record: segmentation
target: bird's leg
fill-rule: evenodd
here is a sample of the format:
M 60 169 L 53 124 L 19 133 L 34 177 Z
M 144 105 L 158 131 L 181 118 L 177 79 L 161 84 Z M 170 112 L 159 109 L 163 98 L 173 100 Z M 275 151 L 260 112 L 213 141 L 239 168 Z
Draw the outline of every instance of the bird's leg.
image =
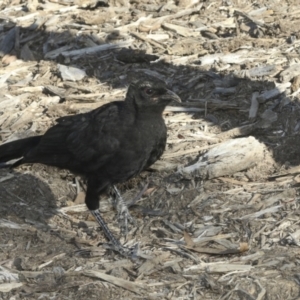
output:
M 113 247 L 113 249 L 117 251 L 121 254 L 126 257 L 130 256 L 130 254 L 131 250 L 122 246 L 118 239 L 116 239 L 112 232 L 109 229 L 106 223 L 102 217 L 98 209 L 94 210 L 90 210 L 91 214 L 94 216 L 98 223 L 101 227 L 104 233 L 108 240 L 112 243 Z
M 106 182 L 100 182 L 96 176 L 92 176 L 88 178 L 86 195 L 85 202 L 91 213 L 95 218 L 98 223 L 102 229 L 106 237 L 112 244 L 114 250 L 127 257 L 131 256 L 131 250 L 121 245 L 119 241 L 113 234 L 109 229 L 106 223 L 102 217 L 99 210 L 99 194 L 106 188 L 107 184 Z
M 113 188 L 115 192 L 116 196 L 116 201 L 115 206 L 117 210 L 118 214 L 118 220 L 121 226 L 121 232 L 126 235 L 128 231 L 128 222 L 132 224 L 136 223 L 135 222 L 131 215 L 125 202 L 119 191 L 116 187 L 117 186 L 113 185 Z

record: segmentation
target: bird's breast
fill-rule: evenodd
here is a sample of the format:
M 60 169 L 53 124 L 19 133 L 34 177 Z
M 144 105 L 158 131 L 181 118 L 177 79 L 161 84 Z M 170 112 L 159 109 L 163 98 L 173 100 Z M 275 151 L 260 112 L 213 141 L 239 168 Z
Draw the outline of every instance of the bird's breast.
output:
M 138 174 L 146 167 L 147 167 L 158 159 L 164 150 L 166 137 L 166 128 L 164 122 L 139 122 L 124 134 L 119 149 L 110 162 L 105 166 L 107 176 L 114 179 L 114 183 L 123 182 Z

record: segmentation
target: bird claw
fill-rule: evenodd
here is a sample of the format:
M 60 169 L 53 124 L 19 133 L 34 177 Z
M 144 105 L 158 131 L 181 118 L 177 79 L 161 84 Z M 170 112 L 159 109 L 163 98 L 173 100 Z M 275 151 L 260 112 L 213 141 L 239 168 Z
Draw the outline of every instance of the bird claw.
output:
M 139 248 L 133 247 L 135 248 L 128 248 L 123 246 L 118 239 L 116 239 L 101 216 L 101 215 L 98 209 L 96 210 L 90 210 L 91 213 L 95 218 L 98 223 L 101 227 L 104 232 L 105 235 L 110 242 L 110 243 L 107 248 L 111 249 L 117 252 L 126 257 L 131 258 L 133 261 L 137 255 L 133 253 L 137 253 L 138 249 Z M 126 208 L 121 211 L 125 211 L 125 216 L 126 214 L 126 209 L 127 211 L 127 218 L 129 214 L 130 218 L 131 217 L 127 209 L 126 204 L 125 206 L 123 206 Z
M 113 244 L 109 244 L 107 248 L 111 249 L 112 250 L 117 252 L 123 256 L 132 260 L 135 261 L 138 259 L 138 252 L 139 248 L 138 244 L 136 244 L 132 247 L 129 248 L 122 245 L 121 244 L 117 245 Z

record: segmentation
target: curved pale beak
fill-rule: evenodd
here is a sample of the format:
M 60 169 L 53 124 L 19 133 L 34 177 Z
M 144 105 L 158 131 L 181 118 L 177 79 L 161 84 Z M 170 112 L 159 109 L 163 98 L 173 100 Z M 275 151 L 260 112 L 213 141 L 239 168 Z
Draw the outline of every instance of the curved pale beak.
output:
M 172 91 L 168 89 L 167 90 L 167 91 L 164 96 L 164 98 L 170 99 L 176 101 L 176 102 L 181 103 L 181 99 L 180 98 L 177 94 Z

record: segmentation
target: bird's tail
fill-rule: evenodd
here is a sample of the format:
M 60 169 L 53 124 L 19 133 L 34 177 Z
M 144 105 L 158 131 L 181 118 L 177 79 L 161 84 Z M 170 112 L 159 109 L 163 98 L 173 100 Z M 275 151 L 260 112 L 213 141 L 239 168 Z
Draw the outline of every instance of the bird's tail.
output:
M 6 161 L 7 162 L 14 159 L 22 158 L 24 155 L 38 144 L 41 138 L 41 136 L 34 136 L 32 137 L 26 138 L 10 142 L 0 145 L 0 168 L 8 167 L 13 166 L 19 165 L 21 161 L 18 161 L 12 165 L 10 164 L 6 164 Z

